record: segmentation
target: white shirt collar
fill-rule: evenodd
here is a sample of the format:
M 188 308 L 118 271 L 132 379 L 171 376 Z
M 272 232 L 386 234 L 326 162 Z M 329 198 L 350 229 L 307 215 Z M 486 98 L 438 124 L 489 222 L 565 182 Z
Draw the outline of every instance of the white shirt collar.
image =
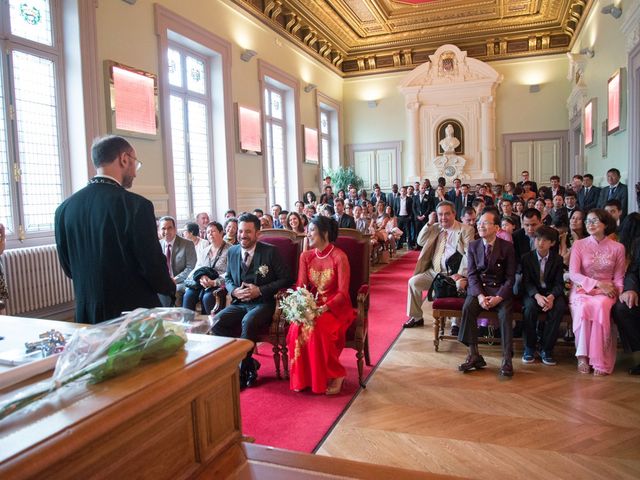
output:
M 255 252 L 256 247 L 257 243 L 252 247 L 253 248 L 247 250 L 247 249 L 241 247 L 243 260 L 247 251 L 249 253 L 249 257 L 252 258 Z
M 546 256 L 542 257 L 540 255 L 538 251 L 536 249 L 536 254 L 538 258 L 538 261 L 541 263 L 543 259 L 548 260 L 549 256 L 549 251 Z

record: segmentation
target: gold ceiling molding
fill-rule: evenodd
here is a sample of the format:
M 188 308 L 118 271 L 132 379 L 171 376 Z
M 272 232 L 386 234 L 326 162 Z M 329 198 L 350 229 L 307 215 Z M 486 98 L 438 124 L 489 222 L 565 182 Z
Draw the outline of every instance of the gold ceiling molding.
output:
M 468 56 L 487 61 L 492 60 L 561 53 L 569 51 L 595 0 L 434 0 L 422 3 L 409 0 L 231 0 L 260 19 L 275 31 L 303 47 L 308 52 L 345 77 L 406 70 L 410 70 L 427 61 L 440 45 L 453 44 L 466 51 Z

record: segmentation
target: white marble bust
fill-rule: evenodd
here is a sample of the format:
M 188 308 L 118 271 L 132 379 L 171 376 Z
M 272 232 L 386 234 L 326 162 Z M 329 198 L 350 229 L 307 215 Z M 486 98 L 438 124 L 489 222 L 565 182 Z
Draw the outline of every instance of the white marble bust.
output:
M 445 129 L 445 137 L 439 143 L 445 154 L 445 155 L 450 154 L 454 154 L 456 148 L 460 145 L 460 141 L 454 136 L 454 129 L 452 125 L 448 124 Z

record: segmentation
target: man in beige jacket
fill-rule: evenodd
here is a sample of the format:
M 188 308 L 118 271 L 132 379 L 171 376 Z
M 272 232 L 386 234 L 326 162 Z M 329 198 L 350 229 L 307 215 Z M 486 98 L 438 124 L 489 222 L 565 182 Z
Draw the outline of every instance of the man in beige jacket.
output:
M 441 201 L 436 208 L 438 222 L 432 225 L 424 225 L 418 236 L 417 243 L 423 246 L 414 271 L 414 275 L 409 279 L 408 286 L 407 314 L 410 318 L 404 323 L 403 328 L 411 328 L 424 325 L 422 309 L 423 299 L 423 292 L 427 291 L 438 273 L 446 273 L 446 262 L 457 250 L 463 256 L 459 269 L 451 276 L 456 282 L 460 289 L 466 287 L 466 255 L 469 243 L 474 239 L 474 231 L 472 227 L 462 224 L 455 220 L 455 205 L 448 201 Z

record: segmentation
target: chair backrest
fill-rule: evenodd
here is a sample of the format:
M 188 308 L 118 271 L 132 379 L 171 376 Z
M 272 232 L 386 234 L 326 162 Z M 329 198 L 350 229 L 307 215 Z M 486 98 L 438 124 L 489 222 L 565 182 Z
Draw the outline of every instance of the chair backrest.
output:
M 278 250 L 281 258 L 289 268 L 294 283 L 297 278 L 299 259 L 303 246 L 304 235 L 285 229 L 265 229 L 259 231 L 258 236 L 259 241 L 275 246 Z
M 357 298 L 358 292 L 361 286 L 369 283 L 370 263 L 370 250 L 371 246 L 370 239 L 370 235 L 361 233 L 360 231 L 354 229 L 340 228 L 338 237 L 334 244 L 339 248 L 344 251 L 348 258 L 350 267 L 350 284 L 349 288 L 351 301 L 354 308 L 357 307 Z

